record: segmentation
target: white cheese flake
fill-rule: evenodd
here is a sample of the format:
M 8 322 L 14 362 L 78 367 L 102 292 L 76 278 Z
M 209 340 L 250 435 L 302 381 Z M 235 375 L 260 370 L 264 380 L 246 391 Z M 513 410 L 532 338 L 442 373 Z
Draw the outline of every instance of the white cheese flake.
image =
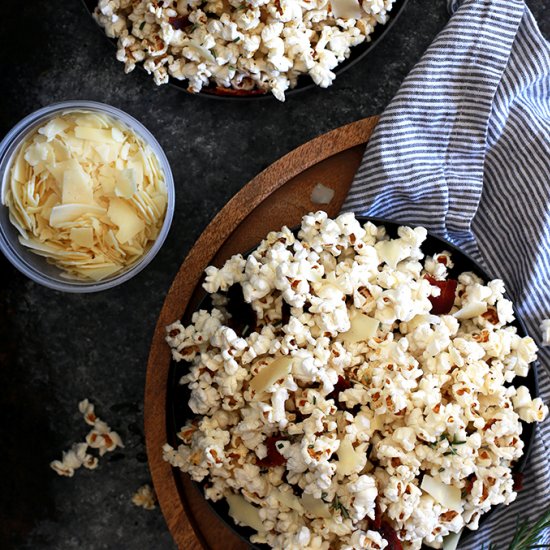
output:
M 356 451 L 349 439 L 343 439 L 341 442 L 337 452 L 339 460 L 338 459 L 337 473 L 343 476 L 347 476 L 362 469 L 366 463 L 366 456 L 364 452 L 362 454 Z
M 52 208 L 49 220 L 50 226 L 54 228 L 61 227 L 63 223 L 71 222 L 84 215 L 89 214 L 93 214 L 100 215 L 105 213 L 105 210 L 99 206 L 87 204 L 62 204 Z
M 73 243 L 78 246 L 86 248 L 92 248 L 94 241 L 93 229 L 90 227 L 76 227 L 70 229 L 70 236 Z
M 479 316 L 486 312 L 488 307 L 486 302 L 471 302 L 462 307 L 462 308 L 453 314 L 456 319 L 463 320 L 471 319 Z
M 376 335 L 381 322 L 363 313 L 358 313 L 351 318 L 350 324 L 351 324 L 350 328 L 347 332 L 341 333 L 338 337 L 338 339 L 348 344 L 366 341 Z
M 436 479 L 429 475 L 425 474 L 421 484 L 421 489 L 423 490 L 431 496 L 441 505 L 451 510 L 459 512 L 462 510 L 462 506 L 461 491 L 458 487 L 446 484 L 441 481 Z
M 125 244 L 133 240 L 136 235 L 143 230 L 145 224 L 143 220 L 137 215 L 135 211 L 128 203 L 121 199 L 114 198 L 110 200 L 108 212 L 109 217 L 118 228 L 118 230 L 115 234 L 119 243 Z
M 226 499 L 229 505 L 229 513 L 238 523 L 252 528 L 259 532 L 265 531 L 264 530 L 263 524 L 259 514 L 259 509 L 254 506 L 245 500 L 242 496 L 234 494 L 226 495 Z
M 278 380 L 283 378 L 291 371 L 292 359 L 289 357 L 285 356 L 277 358 L 267 365 L 263 367 L 257 375 L 251 380 L 250 385 L 251 389 L 258 393 L 263 392 L 271 386 Z
M 306 512 L 317 518 L 330 518 L 332 515 L 330 511 L 329 507 L 327 503 L 320 499 L 315 498 L 309 494 L 304 494 L 301 499 L 301 503 Z
M 74 131 L 76 137 L 83 140 L 96 141 L 102 143 L 102 144 L 109 143 L 112 141 L 117 141 L 113 137 L 112 131 L 99 129 L 95 128 L 91 128 L 76 126 Z
M 84 204 L 94 204 L 92 184 L 89 176 L 80 168 L 73 170 L 66 170 L 63 175 L 62 194 L 62 204 L 73 204 L 77 203 Z

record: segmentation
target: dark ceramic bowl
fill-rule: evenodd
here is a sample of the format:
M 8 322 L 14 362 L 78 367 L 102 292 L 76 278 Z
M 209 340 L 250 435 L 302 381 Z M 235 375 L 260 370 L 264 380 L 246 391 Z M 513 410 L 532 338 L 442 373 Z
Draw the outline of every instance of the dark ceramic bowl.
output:
M 167 431 L 171 438 L 169 443 L 176 447 L 181 443 L 176 436 L 181 427 L 195 416 L 187 405 L 190 395 L 188 388 L 179 384 L 179 380 L 188 370 L 189 364 L 185 362 L 176 363 L 172 361 L 170 370 L 167 400 Z M 449 272 L 450 278 L 455 278 L 461 273 L 471 271 L 487 282 L 492 279 L 477 262 L 447 241 L 429 232 L 428 236 L 421 249 L 425 255 L 432 255 L 446 250 L 451 252 L 454 266 Z M 252 529 L 236 525 L 228 513 L 228 506 L 224 500 L 213 503 L 207 500 L 212 510 L 239 536 L 254 550 L 268 550 L 267 545 L 253 545 L 248 538 L 255 533 Z M 523 430 L 521 437 L 524 443 L 524 453 L 520 459 L 515 465 L 513 471 L 518 473 L 523 471 L 529 458 L 535 432 L 534 425 L 522 422 Z M 525 385 L 533 396 L 539 395 L 536 363 L 531 368 L 527 377 L 523 378 L 517 376 L 512 385 Z M 376 224 L 385 226 L 388 234 L 392 237 L 396 237 L 398 227 L 411 224 L 396 223 L 385 219 L 371 218 L 358 216 L 357 219 L 363 224 L 370 221 Z M 511 325 L 516 327 L 519 336 L 527 336 L 526 330 L 523 323 L 516 315 L 516 319 Z M 211 309 L 209 295 L 205 295 L 197 309 Z M 496 506 L 480 518 L 480 527 L 484 524 L 490 516 L 499 506 Z M 465 529 L 461 538 L 461 542 L 466 540 L 471 535 L 472 531 Z M 189 323 L 192 312 L 188 312 L 181 322 Z M 203 491 L 202 484 L 197 484 L 198 490 Z M 251 254 L 252 250 L 245 255 Z
M 386 25 L 377 25 L 369 40 L 352 48 L 349 58 L 337 66 L 333 71 L 337 77 L 362 59 L 379 44 L 404 10 L 408 0 L 395 0 Z M 271 93 L 260 90 L 245 92 L 228 88 L 211 87 L 202 89 L 200 93 L 191 95 L 226 100 L 253 100 L 270 99 L 274 97 Z M 303 91 L 317 87 L 308 75 L 301 75 L 296 87 L 284 93 L 288 97 Z M 172 86 L 189 93 L 186 82 L 171 78 L 169 82 Z M 88 12 L 92 14 L 98 2 L 97 0 L 82 0 Z M 108 41 L 115 45 L 117 40 L 106 37 L 102 28 L 98 26 L 98 28 Z M 143 70 L 142 65 L 137 65 Z

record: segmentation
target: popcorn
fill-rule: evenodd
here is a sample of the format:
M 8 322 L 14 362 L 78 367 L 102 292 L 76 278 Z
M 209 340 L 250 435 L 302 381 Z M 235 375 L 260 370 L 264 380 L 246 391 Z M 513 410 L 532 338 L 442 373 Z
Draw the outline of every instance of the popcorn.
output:
M 236 521 L 258 531 L 250 540 L 279 549 L 319 548 L 324 549 L 384 548 L 392 545 L 372 526 L 378 514 L 407 549 L 442 546 L 443 537 L 466 528 L 477 529 L 480 516 L 495 505 L 515 500 L 511 468 L 523 453 L 522 422 L 541 422 L 549 409 L 524 386 L 507 384 L 527 372 L 538 351 L 531 337 L 520 337 L 510 323 L 514 314 L 501 280 L 485 283 L 472 273 L 461 273 L 446 311 L 435 316 L 432 303 L 440 297 L 453 265 L 452 255 L 444 250 L 425 259 L 421 249 L 427 234 L 423 228 L 399 228 L 397 238 L 390 239 L 383 229 L 368 223 L 363 226 L 350 213 L 331 220 L 324 211 L 305 215 L 296 237 L 286 228 L 269 234 L 249 257 L 235 256 L 219 268 L 208 267 L 204 287 L 213 297 L 213 310 L 196 312 L 189 327 L 177 322 L 167 327 L 167 337 L 174 359 L 191 363 L 187 374 L 180 381 L 190 389 L 189 407 L 198 416 L 179 431 L 180 447 L 163 446 L 163 458 L 198 481 L 207 480 L 205 496 L 214 501 L 229 498 Z M 255 325 L 241 331 L 229 316 L 234 285 L 240 286 L 244 300 L 256 314 Z M 264 28 L 265 38 L 276 51 L 286 26 L 269 22 Z M 81 412 L 95 425 L 93 406 L 83 402 Z M 281 1 L 284 14 L 295 9 Z M 323 30 L 323 40 L 331 41 L 333 34 Z
M 335 78 L 333 70 L 350 56 L 352 47 L 369 40 L 377 24 L 385 24 L 394 0 L 364 0 L 356 5 L 356 9 L 344 14 L 338 13 L 338 2 L 328 3 L 324 0 L 297 2 L 293 0 L 249 0 L 224 3 L 219 0 L 204 3 L 192 1 L 172 3 L 153 0 L 137 0 L 133 2 L 114 0 L 99 0 L 93 16 L 109 37 L 117 39 L 117 59 L 125 64 L 125 72 L 131 72 L 140 61 L 158 86 L 167 83 L 170 77 L 180 80 L 187 80 L 189 92 L 198 93 L 205 87 L 217 87 L 248 91 L 254 89 L 272 93 L 279 101 L 284 101 L 286 89 L 294 88 L 300 75 L 307 74 L 321 87 L 329 87 Z
M 61 461 L 57 460 L 51 462 L 50 466 L 59 476 L 73 477 L 74 471 L 82 466 L 88 469 L 95 469 L 98 464 L 98 458 L 86 453 L 88 446 L 86 443 L 74 443 L 69 451 L 63 451 Z
M 83 399 L 78 405 L 79 410 L 83 416 L 86 423 L 92 427 L 86 438 L 86 442 L 73 444 L 70 450 L 63 452 L 61 461 L 57 460 L 51 462 L 50 466 L 58 475 L 70 477 L 74 476 L 74 471 L 82 466 L 88 469 L 95 469 L 98 465 L 98 457 L 87 453 L 88 448 L 98 449 L 100 457 L 107 452 L 115 450 L 115 448 L 124 446 L 120 437 L 116 432 L 112 431 L 109 426 L 95 415 L 94 405 L 87 399 Z
M 146 510 L 152 510 L 156 508 L 156 496 L 151 486 L 147 484 L 141 486 L 132 497 L 132 503 L 136 506 L 141 507 Z

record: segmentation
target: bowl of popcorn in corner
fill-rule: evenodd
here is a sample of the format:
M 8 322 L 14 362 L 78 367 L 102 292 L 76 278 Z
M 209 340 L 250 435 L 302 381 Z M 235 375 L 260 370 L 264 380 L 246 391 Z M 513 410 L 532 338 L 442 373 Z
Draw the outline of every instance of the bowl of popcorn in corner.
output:
M 365 57 L 385 36 L 404 10 L 408 0 L 316 0 L 309 2 L 297 2 L 285 0 L 267 0 L 261 3 L 244 0 L 229 0 L 225 2 L 199 2 L 152 0 L 137 0 L 133 2 L 121 2 L 110 0 L 84 0 L 85 5 L 105 34 L 117 48 L 116 57 L 122 62 L 127 73 L 140 66 L 152 76 L 156 85 L 170 84 L 198 96 L 228 100 L 244 100 L 274 98 L 284 102 L 286 96 L 319 86 L 325 88 L 331 86 L 335 78 Z
M 536 346 L 517 317 L 501 280 L 492 280 L 478 264 L 453 245 L 420 227 L 406 227 L 391 221 L 356 217 L 348 212 L 332 220 L 323 211 L 305 215 L 299 228 L 273 231 L 250 253 L 234 255 L 219 267 L 207 267 L 202 287 L 206 293 L 200 305 L 166 328 L 166 340 L 173 352 L 168 397 L 169 438 L 163 449 L 164 459 L 196 483 L 217 515 L 255 548 L 438 548 L 453 549 L 484 522 L 496 507 L 510 504 L 517 496 L 534 435 L 534 425 L 545 418 L 549 410 L 538 396 Z
M 8 133 L 0 144 L 0 176 L 1 194 L 0 219 L 0 249 L 16 268 L 35 282 L 59 291 L 82 293 L 95 292 L 115 287 L 139 273 L 158 253 L 169 231 L 174 211 L 174 183 L 168 160 L 156 139 L 141 123 L 126 113 L 108 105 L 90 101 L 67 101 L 45 107 L 27 116 Z

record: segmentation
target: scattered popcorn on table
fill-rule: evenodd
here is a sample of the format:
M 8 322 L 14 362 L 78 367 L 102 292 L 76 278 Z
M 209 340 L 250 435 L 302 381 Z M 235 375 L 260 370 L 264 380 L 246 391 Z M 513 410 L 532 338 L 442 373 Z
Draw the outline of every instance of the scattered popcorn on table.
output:
M 60 461 L 56 460 L 51 462 L 50 466 L 59 476 L 73 477 L 74 471 L 82 466 L 88 469 L 95 469 L 98 464 L 98 458 L 87 453 L 88 445 L 85 443 L 74 443 L 69 451 L 63 451 L 62 460 Z
M 148 73 L 152 74 L 157 85 L 168 83 L 169 77 L 188 81 L 188 90 L 195 93 L 208 86 L 247 92 L 254 90 L 270 92 L 279 100 L 284 101 L 285 91 L 296 86 L 298 77 L 307 73 L 318 86 L 329 87 L 335 78 L 334 69 L 350 56 L 350 49 L 370 38 L 376 26 L 387 23 L 394 0 L 313 0 L 306 2 L 291 0 L 209 0 L 202 2 L 187 0 L 170 1 L 154 0 L 99 0 L 94 16 L 108 36 L 118 40 L 117 59 L 125 64 L 125 71 L 130 73 L 140 61 Z
M 144 484 L 146 485 L 141 486 L 132 497 L 132 501 L 135 506 L 141 507 L 147 510 L 152 510 L 156 508 L 156 504 L 157 499 L 155 494 L 152 488 L 149 484 Z
M 86 423 L 92 427 L 86 438 L 86 442 L 73 444 L 70 450 L 63 453 L 61 461 L 56 460 L 51 462 L 50 466 L 54 471 L 60 475 L 70 477 L 74 476 L 74 471 L 82 466 L 89 469 L 95 469 L 98 464 L 98 458 L 87 453 L 89 448 L 96 449 L 99 451 L 99 456 L 103 456 L 107 452 L 112 451 L 119 447 L 123 448 L 124 446 L 120 437 L 117 432 L 111 431 L 109 426 L 95 415 L 94 406 L 87 399 L 83 399 L 78 406 Z
M 250 540 L 279 549 L 390 549 L 398 539 L 405 549 L 440 548 L 446 536 L 466 528 L 477 529 L 480 516 L 499 503 L 510 504 L 516 497 L 511 466 L 523 454 L 522 423 L 543 421 L 549 411 L 540 398 L 532 398 L 527 387 L 510 385 L 516 376 L 525 376 L 538 351 L 532 339 L 516 334 L 512 304 L 504 296 L 504 284 L 498 280 L 485 283 L 471 272 L 452 277 L 452 255 L 445 251 L 427 258 L 420 249 L 428 233 L 422 228 L 400 227 L 397 238 L 389 239 L 384 227 L 359 223 L 351 213 L 331 220 L 324 211 L 306 215 L 296 236 L 287 228 L 269 234 L 249 257 L 233 256 L 222 268 L 207 267 L 204 287 L 212 296 L 213 310 L 195 312 L 189 327 L 176 322 L 167 327 L 167 340 L 175 360 L 191 363 L 181 382 L 191 389 L 189 405 L 196 417 L 179 431 L 180 446 L 164 445 L 164 459 L 204 484 L 206 497 L 214 501 L 226 499 L 236 524 L 250 526 L 257 532 Z

